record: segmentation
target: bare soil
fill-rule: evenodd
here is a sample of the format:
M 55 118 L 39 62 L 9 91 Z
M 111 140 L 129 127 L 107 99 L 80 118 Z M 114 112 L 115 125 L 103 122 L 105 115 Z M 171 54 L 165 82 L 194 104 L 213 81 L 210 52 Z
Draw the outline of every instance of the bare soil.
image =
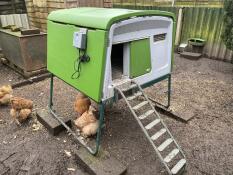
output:
M 188 165 L 185 174 L 190 175 L 205 175 L 220 174 L 229 175 L 233 174 L 233 84 L 233 65 L 228 63 L 216 61 L 204 58 L 197 61 L 187 60 L 176 55 L 175 60 L 172 78 L 172 100 L 171 107 L 177 110 L 187 109 L 194 113 L 194 118 L 187 123 L 181 122 L 162 114 L 161 115 L 182 148 L 186 154 Z M 20 127 L 13 123 L 9 114 L 10 106 L 0 107 L 0 175 L 5 174 L 44 174 L 48 175 L 53 174 L 81 174 L 77 166 L 73 157 L 74 150 L 78 148 L 73 139 L 64 132 L 55 137 L 50 135 L 44 127 L 40 126 L 39 130 L 33 132 L 33 124 L 38 124 L 34 116 Z M 104 134 L 102 140 L 102 147 L 128 167 L 127 175 L 137 175 L 166 174 L 165 170 L 128 109 L 122 99 L 119 103 L 114 104 L 112 108 L 108 108 L 105 115 L 106 119 L 106 125 Z M 55 105 L 59 114 L 68 117 L 75 118 L 76 115 L 73 110 L 73 102 L 77 93 L 74 89 L 64 84 L 61 80 L 55 79 Z M 48 105 L 49 85 L 48 79 L 38 83 L 18 88 L 14 90 L 14 95 L 32 99 L 34 102 L 34 109 L 40 108 L 44 108 Z M 166 87 L 167 83 L 165 81 L 146 89 L 147 94 L 151 97 L 161 102 L 165 103 Z M 21 80 L 20 76 L 4 66 L 0 64 L 0 85 L 16 81 Z M 68 157 L 63 150 L 71 151 L 72 156 Z M 66 168 L 74 168 L 76 171 L 70 171 Z

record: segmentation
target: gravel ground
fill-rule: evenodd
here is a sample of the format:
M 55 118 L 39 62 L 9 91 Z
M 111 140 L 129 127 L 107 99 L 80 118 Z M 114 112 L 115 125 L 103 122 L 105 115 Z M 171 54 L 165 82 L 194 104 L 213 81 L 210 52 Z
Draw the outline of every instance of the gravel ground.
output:
M 174 69 L 172 79 L 172 108 L 178 111 L 182 109 L 190 110 L 195 114 L 194 118 L 185 124 L 169 117 L 161 115 L 187 156 L 188 165 L 185 174 L 189 175 L 210 174 L 220 174 L 229 175 L 233 174 L 233 103 L 233 65 L 228 63 L 221 62 L 203 58 L 197 61 L 187 60 L 176 55 Z M 25 165 L 29 162 L 29 169 L 28 174 L 78 174 L 79 172 L 74 160 L 73 156 L 69 157 L 63 152 L 65 150 L 73 152 L 77 147 L 73 140 L 65 132 L 55 137 L 51 136 L 41 125 L 39 131 L 33 131 L 32 125 L 38 123 L 34 117 L 20 127 L 13 123 L 9 115 L 9 107 L 0 107 L 0 174 L 26 174 L 26 171 L 20 170 Z M 165 170 L 159 161 L 152 148 L 143 135 L 139 127 L 123 101 L 121 101 L 106 111 L 106 126 L 102 142 L 102 147 L 128 167 L 127 175 L 137 175 L 166 174 Z M 75 118 L 75 114 L 72 109 L 75 96 L 77 92 L 63 83 L 62 81 L 55 79 L 55 105 L 58 106 L 57 110 L 60 115 Z M 45 80 L 38 83 L 18 88 L 14 90 L 14 95 L 32 99 L 35 104 L 35 108 L 46 108 L 48 102 L 49 84 L 49 80 Z M 164 102 L 166 81 L 146 89 L 147 94 L 151 97 L 157 100 Z M 0 85 L 7 83 L 11 80 L 17 81 L 20 76 L 16 74 L 11 70 L 0 65 Z M 68 171 L 67 168 L 74 168 L 76 171 Z M 30 159 L 33 160 L 30 164 Z
M 15 72 L 11 69 L 4 65 L 0 63 L 0 84 L 12 84 L 20 81 L 23 80 L 23 76 L 22 76 L 19 74 Z

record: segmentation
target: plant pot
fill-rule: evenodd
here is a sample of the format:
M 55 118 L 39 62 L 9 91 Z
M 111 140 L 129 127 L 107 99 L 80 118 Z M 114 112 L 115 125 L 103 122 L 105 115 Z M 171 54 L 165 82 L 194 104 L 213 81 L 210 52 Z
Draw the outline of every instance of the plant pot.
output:
M 191 51 L 192 52 L 196 53 L 200 53 L 202 54 L 205 43 L 205 40 L 198 38 L 190 38 L 188 41 L 189 47 Z

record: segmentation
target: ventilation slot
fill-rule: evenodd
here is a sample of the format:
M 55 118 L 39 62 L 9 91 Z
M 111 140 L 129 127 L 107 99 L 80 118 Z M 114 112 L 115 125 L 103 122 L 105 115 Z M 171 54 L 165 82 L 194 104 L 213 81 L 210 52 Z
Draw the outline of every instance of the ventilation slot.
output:
M 166 33 L 162 34 L 156 35 L 154 35 L 154 42 L 156 42 L 160 41 L 165 40 L 166 36 Z

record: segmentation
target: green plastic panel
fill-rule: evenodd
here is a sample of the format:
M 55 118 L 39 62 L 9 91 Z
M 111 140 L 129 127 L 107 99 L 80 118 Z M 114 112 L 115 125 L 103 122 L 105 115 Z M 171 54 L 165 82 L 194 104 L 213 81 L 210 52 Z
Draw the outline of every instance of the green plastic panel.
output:
M 79 31 L 79 28 L 73 25 L 63 24 L 56 23 L 48 20 L 48 54 L 47 67 L 49 71 L 64 81 L 80 91 L 84 93 L 97 102 L 100 102 L 102 95 L 103 81 L 105 64 L 106 40 L 107 33 L 102 30 L 88 30 L 87 45 L 87 53 L 90 57 L 90 62 L 86 63 L 82 63 L 81 68 L 81 76 L 77 79 L 72 79 L 71 77 L 74 72 L 74 61 L 78 58 L 79 54 L 78 49 L 73 46 L 73 34 L 75 31 Z
M 79 8 L 75 8 L 58 10 L 54 11 L 49 14 L 48 18 L 50 21 L 54 21 L 62 23 L 71 24 L 88 28 L 91 28 L 107 30 L 111 27 L 111 25 L 117 22 L 137 16 L 164 16 L 172 18 L 174 22 L 175 20 L 175 15 L 172 13 L 164 11 L 154 10 L 131 10 L 127 9 L 105 8 L 100 8 L 86 7 L 83 7 Z
M 148 39 L 141 39 L 143 40 L 132 41 L 130 44 L 130 77 L 132 78 L 137 77 L 150 72 L 151 70 L 151 63 L 150 44 L 150 40 Z

